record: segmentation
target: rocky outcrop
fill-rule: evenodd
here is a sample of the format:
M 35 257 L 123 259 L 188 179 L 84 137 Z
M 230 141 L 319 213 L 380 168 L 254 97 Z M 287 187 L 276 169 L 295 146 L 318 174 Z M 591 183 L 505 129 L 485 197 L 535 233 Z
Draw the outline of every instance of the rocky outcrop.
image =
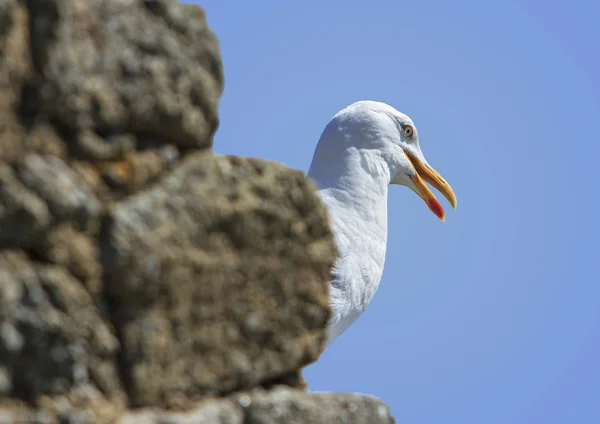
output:
M 166 0 L 4 0 L 0 2 L 0 422 L 145 423 L 394 423 L 385 404 L 364 394 L 307 393 L 300 370 L 317 359 L 323 348 L 328 314 L 327 283 L 335 252 L 324 209 L 304 175 L 272 161 L 215 155 L 210 148 L 218 123 L 218 103 L 224 86 L 218 41 L 207 25 L 202 8 Z

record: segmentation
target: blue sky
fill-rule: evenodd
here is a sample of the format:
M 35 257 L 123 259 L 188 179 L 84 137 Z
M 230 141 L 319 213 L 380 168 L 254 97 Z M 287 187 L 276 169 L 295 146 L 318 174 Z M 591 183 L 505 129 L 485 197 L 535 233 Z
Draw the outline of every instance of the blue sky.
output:
M 312 390 L 361 392 L 375 395 L 387 402 L 400 423 L 579 424 L 600 423 L 600 258 L 598 212 L 600 141 L 600 3 L 591 1 L 461 2 L 431 1 L 259 1 L 203 0 L 209 23 L 220 39 L 227 83 L 220 108 L 221 126 L 214 141 L 216 152 L 266 158 L 306 171 L 321 130 L 337 111 L 359 99 L 385 101 L 412 117 L 418 127 L 422 148 L 429 162 L 452 184 L 459 199 L 456 213 L 444 202 L 448 218 L 441 224 L 418 197 L 404 187 L 390 188 L 388 252 L 383 281 L 367 312 L 305 372 Z

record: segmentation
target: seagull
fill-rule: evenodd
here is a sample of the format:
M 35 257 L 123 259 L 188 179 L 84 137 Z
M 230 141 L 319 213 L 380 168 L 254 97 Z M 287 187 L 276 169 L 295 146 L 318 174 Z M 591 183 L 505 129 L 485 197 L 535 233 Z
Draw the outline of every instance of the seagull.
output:
M 428 164 L 420 148 L 417 129 L 411 119 L 388 104 L 372 101 L 358 101 L 338 112 L 326 126 L 317 144 L 307 176 L 316 183 L 319 197 L 326 208 L 338 255 L 331 272 L 329 287 L 331 314 L 327 329 L 327 347 L 366 310 L 380 283 L 384 267 L 387 239 L 387 209 L 388 185 L 405 185 L 418 195 L 438 218 L 444 221 L 444 210 L 425 182 L 434 187 L 456 208 L 457 201 L 453 190 L 443 177 Z

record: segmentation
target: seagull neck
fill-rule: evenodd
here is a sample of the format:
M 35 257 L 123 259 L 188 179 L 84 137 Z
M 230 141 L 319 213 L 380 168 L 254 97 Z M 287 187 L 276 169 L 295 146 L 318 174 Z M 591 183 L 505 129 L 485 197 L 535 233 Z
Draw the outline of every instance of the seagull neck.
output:
M 387 235 L 387 198 L 390 179 L 390 171 L 385 161 L 379 156 L 379 152 L 372 150 L 349 149 L 344 156 L 333 163 L 329 161 L 321 161 L 318 157 L 314 159 L 308 174 L 317 184 L 323 197 L 340 205 L 346 213 L 353 215 L 365 225 L 377 228 L 385 239 Z

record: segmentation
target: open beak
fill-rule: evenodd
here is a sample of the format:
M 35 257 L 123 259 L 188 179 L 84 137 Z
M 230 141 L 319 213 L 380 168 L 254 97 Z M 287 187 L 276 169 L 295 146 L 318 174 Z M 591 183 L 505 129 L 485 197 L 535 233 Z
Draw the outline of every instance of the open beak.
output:
M 424 164 L 416 157 L 405 150 L 405 153 L 416 171 L 416 175 L 411 177 L 419 192 L 417 193 L 426 203 L 432 212 L 444 222 L 445 217 L 443 208 L 424 181 L 430 184 L 440 192 L 447 199 L 454 209 L 456 209 L 457 202 L 455 194 L 452 188 L 440 174 L 428 165 Z

